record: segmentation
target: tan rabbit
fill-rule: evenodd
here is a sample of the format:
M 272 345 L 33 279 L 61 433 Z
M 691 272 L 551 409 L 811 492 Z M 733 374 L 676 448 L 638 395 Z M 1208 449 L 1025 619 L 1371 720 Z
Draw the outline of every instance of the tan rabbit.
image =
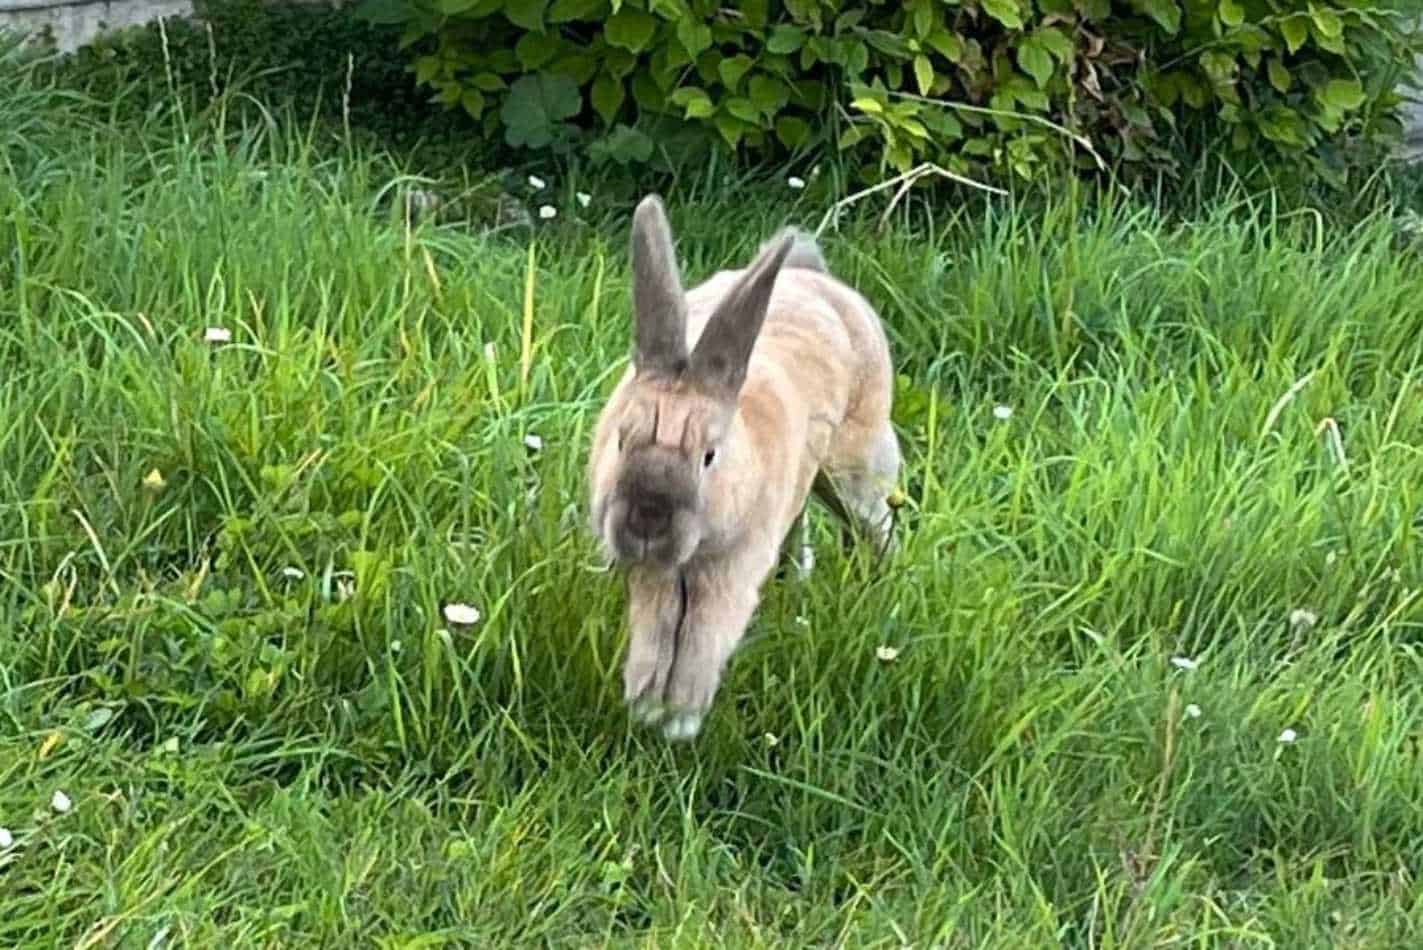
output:
M 813 491 L 850 525 L 886 550 L 891 542 L 889 497 L 899 476 L 900 448 L 890 422 L 893 376 L 887 339 L 875 311 L 862 296 L 833 277 L 812 240 L 789 229 L 768 243 L 745 270 L 723 271 L 684 293 L 663 203 L 653 194 L 635 209 L 631 244 L 635 341 L 633 360 L 598 419 L 590 454 L 592 528 L 612 558 L 627 571 L 630 639 L 624 670 L 625 696 L 639 720 L 660 725 L 668 739 L 696 737 L 719 685 L 724 666 L 745 632 L 759 599 L 759 591 Z

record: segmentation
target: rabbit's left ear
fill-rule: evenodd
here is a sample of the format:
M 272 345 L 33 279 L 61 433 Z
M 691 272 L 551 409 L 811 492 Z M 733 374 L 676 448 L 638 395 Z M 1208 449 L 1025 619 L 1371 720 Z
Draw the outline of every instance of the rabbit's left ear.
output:
M 775 281 L 795 241 L 793 234 L 764 248 L 714 310 L 690 357 L 689 372 L 694 380 L 722 396 L 735 398 L 745 380 L 749 359 L 764 322 Z

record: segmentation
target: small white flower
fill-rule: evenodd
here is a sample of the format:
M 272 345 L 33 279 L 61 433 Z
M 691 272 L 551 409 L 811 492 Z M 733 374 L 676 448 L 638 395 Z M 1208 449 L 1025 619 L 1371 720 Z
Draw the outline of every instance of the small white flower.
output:
M 13 846 L 14 840 L 12 833 L 6 828 L 0 826 L 0 851 L 7 850 Z
M 1198 662 L 1194 659 L 1182 656 L 1173 656 L 1170 661 L 1172 665 L 1181 670 L 1188 671 L 1195 670 L 1198 666 Z
M 575 197 L 581 207 L 586 208 L 591 204 L 592 197 L 589 193 L 583 192 L 577 192 Z
M 875 652 L 877 659 L 885 663 L 893 662 L 898 656 L 900 652 L 897 648 L 885 645 L 878 646 Z
M 485 359 L 490 362 L 494 362 L 496 358 L 496 351 L 493 341 L 484 344 L 483 351 Z
M 1011 406 L 999 404 L 992 410 L 994 418 L 1000 421 L 1006 421 L 1012 417 L 1014 411 Z
M 534 433 L 529 433 L 524 436 L 523 443 L 529 450 L 536 452 L 541 451 L 543 447 L 543 441 L 541 437 Z
M 763 735 L 763 740 L 768 747 L 775 747 L 780 741 L 778 737 L 771 733 L 768 732 Z
M 56 813 L 63 814 L 68 813 L 72 808 L 72 801 L 68 795 L 61 790 L 57 790 L 53 793 L 50 804 L 52 808 Z
M 1290 618 L 1290 623 L 1292 627 L 1305 631 L 1312 629 L 1316 624 L 1318 619 L 1316 614 L 1311 611 L 1302 608 L 1291 611 Z
M 443 614 L 446 620 L 452 624 L 466 626 L 478 623 L 482 616 L 479 610 L 471 605 L 460 603 L 447 604 L 443 609 Z
M 787 180 L 787 186 L 793 190 L 801 190 L 805 188 L 806 184 L 805 180 L 796 176 L 790 176 Z
M 1195 719 L 1200 718 L 1202 711 L 1200 706 L 1194 703 L 1189 703 L 1184 710 L 1185 714 L 1188 718 Z
M 1297 738 L 1297 732 L 1292 728 L 1286 728 L 1280 734 L 1277 741 L 1282 744 L 1290 744 L 1295 742 Z
M 1331 551 L 1326 555 L 1325 562 L 1326 567 L 1331 567 L 1336 563 L 1338 555 L 1336 551 Z
M 802 615 L 797 615 L 794 622 L 798 625 L 805 627 L 810 627 L 810 622 L 808 618 Z
M 403 649 L 403 642 L 397 639 L 390 642 L 389 648 L 392 653 L 399 654 Z
M 557 209 L 551 205 L 544 205 L 539 208 L 539 217 L 544 220 L 551 220 L 557 216 Z
M 298 568 L 293 566 L 289 566 L 282 569 L 282 576 L 287 579 L 292 580 L 300 580 L 304 578 L 304 572 Z
M 543 190 L 546 186 L 547 183 L 541 178 L 531 174 L 528 178 L 528 184 L 535 190 Z
M 230 343 L 233 335 L 229 329 L 221 327 L 209 327 L 205 330 L 204 337 L 204 341 L 210 343 Z

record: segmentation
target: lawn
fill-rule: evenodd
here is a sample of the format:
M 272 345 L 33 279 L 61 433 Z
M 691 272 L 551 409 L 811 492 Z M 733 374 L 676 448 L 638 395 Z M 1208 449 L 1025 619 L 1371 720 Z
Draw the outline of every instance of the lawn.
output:
M 380 157 L 314 148 L 298 127 L 223 124 L 220 116 L 118 126 L 5 68 L 0 134 L 0 886 L 0 945 L 7 947 L 317 946 L 1406 947 L 1423 940 L 1423 255 L 1389 212 L 1342 230 L 1313 213 L 1240 198 L 1181 220 L 1127 201 L 961 207 L 915 199 L 878 234 L 872 208 L 824 238 L 831 265 L 882 309 L 902 382 L 896 414 L 906 452 L 899 554 L 888 564 L 839 548 L 827 515 L 812 519 L 819 561 L 810 580 L 773 582 L 698 741 L 677 746 L 631 724 L 621 704 L 622 592 L 587 533 L 583 473 L 591 424 L 630 347 L 626 207 L 576 202 L 570 181 L 525 196 L 559 216 L 491 234 L 456 221 L 406 228 L 389 207 L 403 186 Z M 689 187 L 667 195 L 689 279 L 742 260 L 782 222 L 816 225 L 826 207 L 798 193 Z M 474 607 L 476 624 L 447 623 L 449 605 Z

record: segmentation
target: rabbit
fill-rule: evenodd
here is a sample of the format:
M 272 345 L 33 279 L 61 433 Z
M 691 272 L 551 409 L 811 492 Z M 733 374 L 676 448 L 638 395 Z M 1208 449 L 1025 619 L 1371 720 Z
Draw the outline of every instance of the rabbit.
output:
M 633 216 L 631 247 L 634 340 L 632 360 L 599 414 L 589 453 L 590 524 L 611 563 L 622 569 L 627 583 L 629 643 L 623 671 L 625 700 L 636 719 L 674 741 L 697 737 L 729 660 L 758 605 L 762 585 L 801 519 L 812 491 L 859 536 L 868 537 L 882 554 L 892 549 L 890 495 L 897 483 L 902 453 L 890 418 L 894 378 L 887 335 L 867 299 L 832 275 L 814 239 L 788 227 L 770 239 L 745 269 L 724 270 L 684 292 L 663 201 L 652 193 L 640 201 Z

